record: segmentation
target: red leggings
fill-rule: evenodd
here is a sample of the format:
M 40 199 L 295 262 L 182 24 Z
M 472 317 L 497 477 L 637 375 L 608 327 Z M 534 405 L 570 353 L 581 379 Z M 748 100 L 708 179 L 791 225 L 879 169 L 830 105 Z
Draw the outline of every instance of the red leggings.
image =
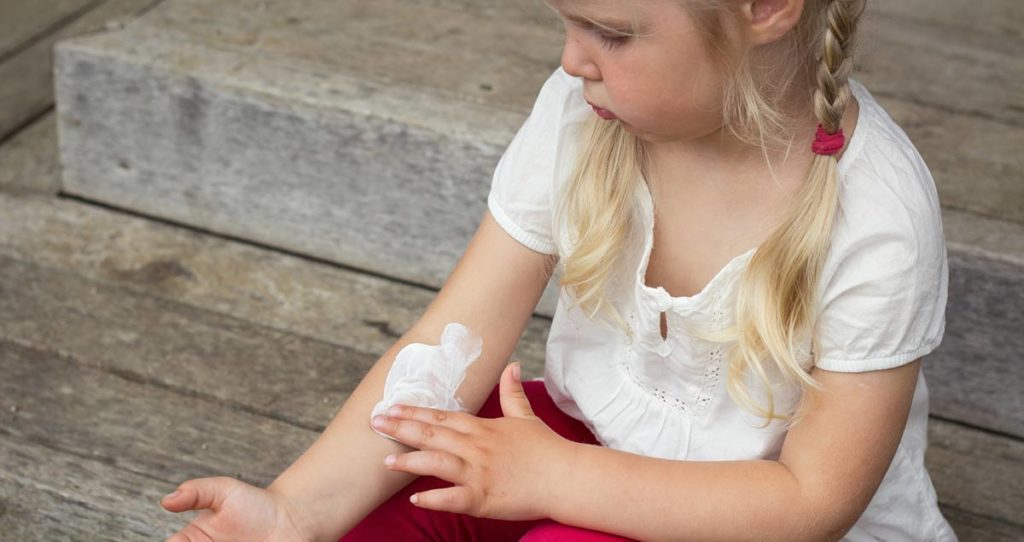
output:
M 549 519 L 518 521 L 479 518 L 465 514 L 432 510 L 418 507 L 408 502 L 411 494 L 437 488 L 452 487 L 454 483 L 432 476 L 420 476 L 373 511 L 342 538 L 339 542 L 432 541 L 441 542 L 501 542 L 505 541 L 534 542 L 554 541 L 567 542 L 619 542 L 631 539 L 587 529 L 564 525 Z M 563 413 L 554 403 L 547 393 L 542 379 L 523 381 L 524 390 L 536 415 L 561 436 L 576 442 L 599 445 L 593 434 L 579 421 Z M 497 385 L 481 408 L 477 416 L 483 418 L 496 418 L 502 416 L 499 397 L 499 389 Z

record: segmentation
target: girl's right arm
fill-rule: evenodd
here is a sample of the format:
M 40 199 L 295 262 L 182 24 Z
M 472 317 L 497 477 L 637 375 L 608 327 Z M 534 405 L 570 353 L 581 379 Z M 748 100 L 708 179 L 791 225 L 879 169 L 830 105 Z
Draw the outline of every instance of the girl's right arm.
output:
M 480 358 L 469 367 L 461 391 L 467 410 L 478 412 L 499 379 L 553 272 L 553 257 L 526 248 L 506 233 L 488 211 L 453 272 L 418 322 L 389 348 L 360 383 L 316 442 L 271 484 L 270 488 L 286 495 L 306 517 L 298 520 L 312 527 L 316 540 L 336 540 L 387 499 L 414 481 L 418 475 L 384 468 L 383 456 L 410 452 L 415 449 L 381 436 L 370 427 L 370 412 L 384 396 L 384 382 L 399 349 L 411 342 L 437 344 L 445 325 L 457 321 L 479 334 L 484 340 Z
M 313 540 L 335 542 L 378 506 L 416 478 L 415 474 L 385 469 L 382 462 L 385 455 L 410 452 L 415 448 L 379 435 L 370 426 L 370 411 L 382 399 L 386 377 L 398 352 L 408 343 L 438 344 L 444 326 L 453 321 L 461 323 L 483 337 L 483 349 L 479 358 L 471 364 L 460 390 L 460 396 L 469 412 L 478 412 L 498 381 L 552 274 L 557 257 L 533 251 L 516 241 L 498 225 L 488 211 L 463 255 L 441 290 L 418 321 L 376 362 L 317 440 L 267 488 L 286 496 L 298 517 L 294 519 Z

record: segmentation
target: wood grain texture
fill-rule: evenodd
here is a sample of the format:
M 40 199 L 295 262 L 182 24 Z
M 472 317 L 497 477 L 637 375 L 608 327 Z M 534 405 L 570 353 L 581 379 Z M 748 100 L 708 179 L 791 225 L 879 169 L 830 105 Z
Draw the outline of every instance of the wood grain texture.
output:
M 2 0 L 0 4 L 0 62 L 14 50 L 24 46 L 28 42 L 35 40 L 60 27 L 62 22 L 74 17 L 83 10 L 87 10 L 97 4 L 97 0 L 34 0 L 30 1 Z
M 437 291 L 287 253 L 228 239 L 70 199 L 58 199 L 32 194 L 0 194 L 0 216 L 8 218 L 0 228 L 0 253 L 46 268 L 71 270 L 80 277 L 177 304 L 184 304 L 378 357 L 415 323 L 435 296 Z M 543 372 L 544 348 L 551 320 L 539 316 L 529 323 L 512 357 L 523 362 L 524 378 L 538 378 Z
M 182 526 L 188 514 L 177 517 L 159 508 L 159 500 L 172 483 L 155 479 L 144 473 L 135 473 L 98 460 L 85 458 L 74 451 L 67 451 L 9 436 L 0 427 L 0 540 L 9 541 L 114 542 L 163 540 Z
M 0 41 L 8 38 L 18 43 L 8 48 L 10 55 L 0 54 L 0 140 L 53 106 L 54 102 L 53 81 L 53 49 L 55 44 L 63 39 L 104 30 L 108 24 L 115 27 L 137 14 L 143 13 L 161 0 L 63 0 L 29 1 L 5 0 L 2 6 L 15 6 L 10 19 L 0 16 Z M 37 20 L 51 23 L 46 32 L 32 38 L 15 31 L 12 36 L 3 31 L 4 26 L 22 27 L 18 16 L 28 17 L 26 30 Z
M 244 320 L 86 280 L 72 273 L 22 264 L 6 256 L 0 256 L 0 276 L 6 277 L 0 289 L 0 336 L 24 344 L 44 345 L 52 352 L 70 352 L 94 367 L 137 382 L 192 395 L 317 431 L 322 430 L 378 357 L 291 333 L 261 327 Z M 10 379 L 34 377 L 30 372 Z
M 171 390 L 145 379 L 144 374 L 110 370 L 95 366 L 91 360 L 3 340 L 0 362 L 7 377 L 0 385 L 6 408 L 4 431 L 13 438 L 39 444 L 160 480 L 159 490 L 168 492 L 185 479 L 203 476 L 229 475 L 254 484 L 267 485 L 316 439 L 317 432 L 246 410 L 188 390 Z M 283 376 L 291 374 L 285 366 L 278 371 Z M 17 405 L 17 412 L 10 412 L 10 405 Z

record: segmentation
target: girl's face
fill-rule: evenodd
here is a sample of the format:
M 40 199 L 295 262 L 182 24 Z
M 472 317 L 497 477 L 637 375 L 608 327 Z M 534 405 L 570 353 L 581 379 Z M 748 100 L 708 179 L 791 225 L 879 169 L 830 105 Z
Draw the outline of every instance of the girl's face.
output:
M 563 68 L 568 74 L 583 78 L 584 97 L 591 104 L 612 112 L 624 129 L 650 143 L 673 142 L 694 143 L 721 130 L 723 78 L 697 33 L 695 23 L 677 0 L 547 0 L 562 18 L 565 25 L 566 39 L 561 61 Z M 585 16 L 614 28 L 629 29 L 635 17 L 633 30 L 646 35 L 641 37 L 620 37 L 588 22 Z

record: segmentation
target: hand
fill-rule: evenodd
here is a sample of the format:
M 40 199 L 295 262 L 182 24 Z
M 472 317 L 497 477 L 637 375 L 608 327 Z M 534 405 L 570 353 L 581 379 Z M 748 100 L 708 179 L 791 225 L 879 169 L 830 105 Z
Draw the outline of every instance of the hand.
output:
M 549 513 L 546 503 L 549 484 L 558 478 L 555 471 L 571 460 L 573 442 L 559 435 L 534 414 L 518 376 L 513 376 L 511 368 L 519 364 L 515 363 L 506 367 L 499 380 L 500 403 L 504 417 L 482 418 L 463 412 L 395 404 L 400 412 L 375 419 L 385 421 L 379 430 L 418 450 L 398 455 L 394 464 L 385 468 L 441 478 L 456 485 L 415 494 L 415 505 L 429 509 L 467 514 L 476 517 L 521 521 L 547 518 Z
M 301 531 L 298 521 L 300 513 L 284 495 L 275 491 L 256 487 L 230 477 L 219 476 L 188 480 L 179 486 L 180 494 L 165 496 L 160 505 L 171 512 L 201 510 L 185 528 L 171 536 L 166 542 L 224 542 L 260 540 L 270 542 L 296 542 L 313 540 L 311 536 Z

